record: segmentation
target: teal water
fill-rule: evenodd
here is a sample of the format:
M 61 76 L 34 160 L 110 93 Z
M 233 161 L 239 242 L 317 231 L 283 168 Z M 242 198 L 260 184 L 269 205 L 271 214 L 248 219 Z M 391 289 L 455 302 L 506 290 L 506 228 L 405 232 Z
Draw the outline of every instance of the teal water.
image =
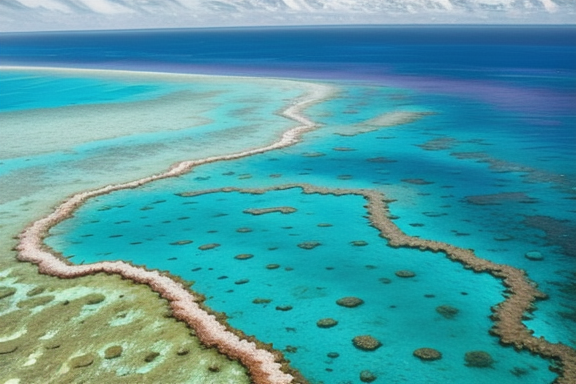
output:
M 574 153 L 554 151 L 557 134 L 535 134 L 523 112 L 505 109 L 473 99 L 357 84 L 337 84 L 341 91 L 336 97 L 310 108 L 306 114 L 324 126 L 306 135 L 302 144 L 240 160 L 203 165 L 184 176 L 92 199 L 71 218 L 54 227 L 46 243 L 76 264 L 118 259 L 167 271 L 194 282 L 193 289 L 206 296 L 209 307 L 228 314 L 230 324 L 284 351 L 293 364 L 313 383 L 357 383 L 360 371 L 368 369 L 380 377 L 374 382 L 479 383 L 551 383 L 556 375 L 548 370 L 549 361 L 499 345 L 497 339 L 488 335 L 490 307 L 503 300 L 501 283 L 487 274 L 473 274 L 439 254 L 389 247 L 367 220 L 363 199 L 357 196 L 304 195 L 299 188 L 256 195 L 234 192 L 183 197 L 180 193 L 227 187 L 262 188 L 291 183 L 306 183 L 333 188 L 375 188 L 396 201 L 389 206 L 395 222 L 406 233 L 474 249 L 480 257 L 522 268 L 550 296 L 526 323 L 538 336 L 576 346 L 573 316 L 575 301 L 570 293 L 574 283 L 573 250 L 564 239 L 572 233 L 574 172 L 568 165 Z M 352 136 L 337 134 L 366 125 L 367 121 L 390 111 L 427 112 L 418 121 Z M 489 369 L 465 366 L 464 353 L 476 350 L 488 351 L 495 361 Z M 353 336 L 371 333 L 384 345 L 374 352 L 359 351 L 351 343 Z M 433 347 L 444 353 L 440 361 L 420 362 L 411 352 L 420 347 Z M 256 216 L 244 213 L 245 209 L 287 206 L 297 209 L 291 214 L 272 213 Z M 234 119 L 264 119 L 270 109 L 237 110 Z M 336 299 L 356 295 L 366 302 L 353 310 L 335 305 Z M 227 118 L 214 121 L 214 129 L 223 128 L 221 138 L 234 133 Z M 444 318 L 435 309 L 444 304 L 460 310 L 452 319 Z M 315 321 L 328 316 L 340 321 L 336 327 L 319 329 Z M 523 254 L 536 249 L 544 255 L 543 261 L 528 260 Z M 413 278 L 398 278 L 393 272 L 407 269 L 417 273 Z M 302 249 L 297 245 L 310 240 L 321 244 L 313 249 Z M 575 123 L 572 116 L 560 116 L 559 126 Z M 251 259 L 237 260 L 238 254 L 253 254 Z M 212 249 L 200 250 L 205 244 L 220 244 Z M 252 303 L 255 298 L 272 300 L 261 304 Z M 353 246 L 352 241 L 366 241 L 366 246 Z M 224 99 L 214 95 L 216 109 Z M 337 351 L 339 358 L 326 356 Z

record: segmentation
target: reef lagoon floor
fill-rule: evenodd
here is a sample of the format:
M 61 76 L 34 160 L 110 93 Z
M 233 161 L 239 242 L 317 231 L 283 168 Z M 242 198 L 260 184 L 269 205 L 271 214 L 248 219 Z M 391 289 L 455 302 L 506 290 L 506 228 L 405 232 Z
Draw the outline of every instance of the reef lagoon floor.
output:
M 576 172 L 574 44 L 519 44 L 513 32 L 499 47 L 477 42 L 416 46 L 408 29 L 400 43 L 377 40 L 386 30 L 368 29 L 363 36 L 372 36 L 359 56 L 353 28 L 343 44 L 347 59 L 334 55 L 305 68 L 315 57 L 309 52 L 294 66 L 299 47 L 289 47 L 285 58 L 265 67 L 262 56 L 250 64 L 232 57 L 227 67 L 206 75 L 207 62 L 185 62 L 173 45 L 171 58 L 150 64 L 151 56 L 123 48 L 132 61 L 94 63 L 95 42 L 109 35 L 76 36 L 86 48 L 79 61 L 61 59 L 79 53 L 68 34 L 52 35 L 54 45 L 35 59 L 25 54 L 37 37 L 1 36 L 4 45 L 21 49 L 4 54 L 0 71 L 0 333 L 0 379 L 7 383 L 64 382 L 285 383 L 401 383 L 573 383 L 576 378 L 575 292 Z M 216 41 L 232 35 L 217 31 L 157 32 L 158 41 L 193 41 L 199 32 Z M 318 29 L 310 44 L 326 50 L 326 29 Z M 374 60 L 374 52 L 396 53 L 394 61 Z M 412 55 L 417 52 L 435 65 L 418 67 Z M 278 55 L 276 49 L 261 42 L 260 56 Z M 286 37 L 302 30 L 271 31 Z M 177 72 L 195 71 L 206 74 L 161 73 L 161 69 Z M 427 50 L 445 53 L 434 61 Z M 482 50 L 501 55 L 482 59 Z M 250 30 L 236 37 L 250 42 Z M 534 58 L 547 51 L 547 62 Z M 56 63 L 49 49 L 60 52 Z

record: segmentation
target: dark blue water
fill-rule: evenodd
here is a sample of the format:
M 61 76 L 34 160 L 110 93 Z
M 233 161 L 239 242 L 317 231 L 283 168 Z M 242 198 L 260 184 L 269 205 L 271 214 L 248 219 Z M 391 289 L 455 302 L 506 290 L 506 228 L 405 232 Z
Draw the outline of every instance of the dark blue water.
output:
M 560 83 L 554 73 L 561 72 L 576 73 L 576 28 L 568 26 L 475 27 L 471 26 L 401 27 L 244 28 L 134 31 L 65 32 L 0 34 L 0 59 L 3 64 L 14 64 L 117 67 L 213 73 L 303 76 L 374 79 L 392 74 L 433 74 L 457 78 L 500 78 L 504 76 L 520 75 L 524 72 L 549 70 L 549 77 L 540 81 L 562 88 L 574 89 L 575 81 Z

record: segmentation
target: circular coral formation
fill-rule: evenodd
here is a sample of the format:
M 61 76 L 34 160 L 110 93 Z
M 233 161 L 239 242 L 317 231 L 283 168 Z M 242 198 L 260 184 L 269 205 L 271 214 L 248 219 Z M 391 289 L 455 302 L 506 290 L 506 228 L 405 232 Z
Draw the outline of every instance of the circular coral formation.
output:
M 178 240 L 180 241 L 171 242 L 170 245 L 186 245 L 194 242 L 191 240 Z
M 377 378 L 377 376 L 375 374 L 368 370 L 363 370 L 360 374 L 360 379 L 361 381 L 366 383 L 370 383 L 376 380 Z
M 366 351 L 373 351 L 377 349 L 382 345 L 380 341 L 373 337 L 369 335 L 360 335 L 362 336 L 357 336 L 353 338 L 353 345 L 357 348 Z
M 299 247 L 303 249 L 310 250 L 320 245 L 321 245 L 321 243 L 313 241 L 308 241 L 306 242 L 305 242 L 298 244 L 298 248 Z
M 246 260 L 251 258 L 254 256 L 251 254 L 240 254 L 234 257 L 234 258 L 238 260 Z
M 444 318 L 448 319 L 452 319 L 459 313 L 459 309 L 456 308 L 449 305 L 442 305 L 437 307 L 436 308 L 436 312 L 443 316 Z
M 330 328 L 336 326 L 338 323 L 339 322 L 331 318 L 324 318 L 317 321 L 316 325 L 321 328 Z
M 407 270 L 400 270 L 395 272 L 395 275 L 402 278 L 411 278 L 416 276 L 416 275 L 413 271 Z
M 341 306 L 349 308 L 353 308 L 358 306 L 364 303 L 365 302 L 361 299 L 356 297 L 344 297 L 337 300 L 336 303 Z
M 438 360 L 442 358 L 442 354 L 439 351 L 432 348 L 428 348 L 424 347 L 426 348 L 422 348 L 416 349 L 413 353 L 413 355 L 421 359 L 422 360 L 429 361 Z
M 119 357 L 121 355 L 123 351 L 123 347 L 119 345 L 115 345 L 110 347 L 105 350 L 104 355 L 105 359 L 111 359 Z
M 525 253 L 525 258 L 532 261 L 540 261 L 544 260 L 544 256 L 538 251 L 530 251 Z
M 211 243 L 209 244 L 205 244 L 198 247 L 198 249 L 203 250 L 201 251 L 213 249 L 220 246 L 220 244 L 216 243 Z
M 467 366 L 472 367 L 477 367 L 482 368 L 491 367 L 494 362 L 490 354 L 484 351 L 469 351 L 471 352 L 466 352 L 465 357 L 465 361 Z
M 255 304 L 267 304 L 271 302 L 272 300 L 273 299 L 261 298 L 255 298 L 252 302 Z

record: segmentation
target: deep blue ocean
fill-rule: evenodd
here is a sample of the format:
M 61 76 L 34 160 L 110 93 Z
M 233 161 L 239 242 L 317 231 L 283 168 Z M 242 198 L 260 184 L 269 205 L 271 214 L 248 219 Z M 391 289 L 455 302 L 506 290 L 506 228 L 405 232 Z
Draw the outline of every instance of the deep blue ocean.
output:
M 366 219 L 365 202 L 357 196 L 308 195 L 297 189 L 256 194 L 223 192 L 186 197 L 186 193 L 230 187 L 249 188 L 299 183 L 341 188 L 373 188 L 391 198 L 390 213 L 397 225 L 408 234 L 474 249 L 479 257 L 524 269 L 550 298 L 536 304 L 538 310 L 526 315 L 525 323 L 537 336 L 576 347 L 576 206 L 576 26 L 512 26 L 358 27 L 260 28 L 0 34 L 0 65 L 43 66 L 266 77 L 324 83 L 338 88 L 336 95 L 305 110 L 308 117 L 322 125 L 294 146 L 234 161 L 213 163 L 196 168 L 190 174 L 95 198 L 53 229 L 46 243 L 77 264 L 118 259 L 165 270 L 196 283 L 191 287 L 207 296 L 207 305 L 228 315 L 230 324 L 280 349 L 312 383 L 359 383 L 359 372 L 369 369 L 379 377 L 374 383 L 551 383 L 555 377 L 548 360 L 502 345 L 490 333 L 490 308 L 504 299 L 502 283 L 489 275 L 471 273 L 439 254 L 388 246 Z M 227 85 L 197 83 L 190 91 L 186 85 L 143 81 L 37 74 L 31 69 L 0 73 L 0 118 L 23 119 L 41 109 L 54 113 L 71 105 L 93 107 L 99 115 L 115 104 L 144 103 L 186 90 L 194 101 L 186 108 L 204 119 L 191 131 L 140 133 L 65 148 L 52 143 L 51 150 L 0 156 L 0 180 L 18 186 L 19 172 L 28 177 L 47 177 L 60 167 L 77 176 L 94 164 L 111 158 L 106 167 L 171 150 L 181 160 L 199 144 L 225 147 L 228 139 L 239 143 L 251 134 L 267 141 L 266 126 L 284 128 L 287 123 L 273 114 L 300 91 L 273 84 L 255 83 L 251 86 L 231 79 Z M 374 352 L 359 351 L 350 342 L 358 334 L 374 334 L 384 345 Z M 494 360 L 488 368 L 470 367 L 464 360 L 466 351 L 487 350 Z M 406 124 L 373 128 L 377 118 L 400 112 L 419 116 Z M 441 350 L 443 359 L 424 363 L 411 354 L 421 346 Z M 246 208 L 294 206 L 293 214 L 248 215 Z M 355 309 L 338 307 L 334 301 L 345 296 L 360 296 L 366 303 Z M 338 320 L 337 327 L 320 329 L 315 322 L 328 317 Z M 398 277 L 397 270 L 412 270 L 415 278 Z M 49 191 L 50 183 L 35 180 L 33 185 Z M 298 246 L 308 241 L 320 244 L 311 250 Z M 448 307 L 457 310 L 450 315 L 440 310 Z M 134 111 L 154 113 L 149 106 Z M 242 260 L 234 257 L 241 254 L 254 255 Z M 525 257 L 538 251 L 542 258 Z M 261 132 L 247 130 L 253 123 Z M 200 249 L 208 243 L 218 247 Z

